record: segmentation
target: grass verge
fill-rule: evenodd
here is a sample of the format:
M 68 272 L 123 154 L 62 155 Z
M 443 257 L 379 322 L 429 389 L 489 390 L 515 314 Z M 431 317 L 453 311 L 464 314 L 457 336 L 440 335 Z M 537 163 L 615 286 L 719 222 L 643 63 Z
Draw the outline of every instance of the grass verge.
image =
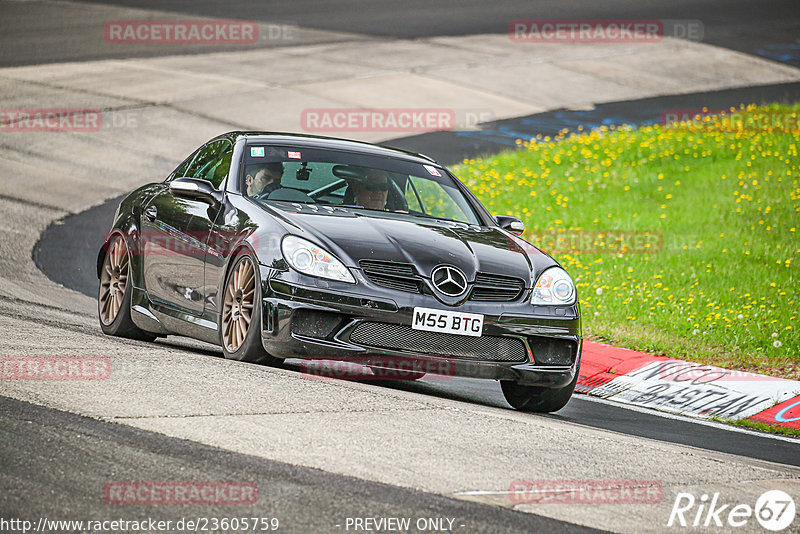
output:
M 492 213 L 520 215 L 526 226 L 525 238 L 555 257 L 572 274 L 578 288 L 586 337 L 627 347 L 713 365 L 800 380 L 800 340 L 797 328 L 799 279 L 796 255 L 800 252 L 800 160 L 798 156 L 800 105 L 745 107 L 727 113 L 669 125 L 609 128 L 520 142 L 520 150 L 508 151 L 486 159 L 466 160 L 452 170 L 471 188 Z
M 768 424 L 743 418 L 742 420 L 730 421 L 724 421 L 724 422 L 736 425 L 742 427 L 769 433 L 786 435 L 798 438 L 800 438 L 800 429 Z

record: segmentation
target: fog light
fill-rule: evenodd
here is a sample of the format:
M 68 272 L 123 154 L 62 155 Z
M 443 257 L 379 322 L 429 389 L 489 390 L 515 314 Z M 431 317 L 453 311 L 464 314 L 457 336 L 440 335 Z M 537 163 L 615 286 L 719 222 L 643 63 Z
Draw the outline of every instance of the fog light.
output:
M 560 365 L 564 366 L 573 364 L 577 350 L 577 346 L 575 342 L 570 340 L 555 338 L 549 338 L 537 336 L 529 336 L 528 341 L 536 364 L 545 365 Z
M 307 309 L 299 309 L 294 312 L 292 319 L 292 333 L 308 337 L 322 339 L 328 339 L 336 333 L 345 318 L 345 316 L 336 313 L 319 311 Z

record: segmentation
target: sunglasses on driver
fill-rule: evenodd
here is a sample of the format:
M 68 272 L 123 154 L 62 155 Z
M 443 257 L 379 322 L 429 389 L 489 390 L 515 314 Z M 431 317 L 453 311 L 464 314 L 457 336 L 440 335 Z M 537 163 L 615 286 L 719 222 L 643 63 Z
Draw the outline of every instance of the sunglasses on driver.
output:
M 369 191 L 384 191 L 382 192 L 388 191 L 389 187 L 388 182 L 376 183 L 369 182 L 360 185 L 364 188 Z

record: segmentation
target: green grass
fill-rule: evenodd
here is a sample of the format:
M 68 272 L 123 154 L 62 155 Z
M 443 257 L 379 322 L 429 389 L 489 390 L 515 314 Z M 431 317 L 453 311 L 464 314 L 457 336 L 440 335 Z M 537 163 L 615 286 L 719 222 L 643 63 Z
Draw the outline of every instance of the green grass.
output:
M 746 419 L 730 421 L 723 421 L 725 422 L 746 428 L 774 434 L 781 434 L 800 438 L 800 429 L 779 426 Z
M 745 127 L 721 116 L 671 126 L 623 127 L 520 142 L 520 149 L 483 159 L 465 161 L 453 170 L 473 190 L 492 213 L 519 215 L 526 225 L 526 238 L 549 252 L 570 272 L 578 287 L 586 337 L 640 350 L 714 365 L 800 379 L 800 342 L 798 331 L 798 254 L 800 250 L 800 160 L 798 156 L 800 105 L 751 107 L 736 110 Z M 789 120 L 790 128 L 764 128 L 764 118 Z M 624 242 L 615 241 L 620 231 L 632 232 Z M 566 244 L 554 245 L 556 237 L 567 237 Z

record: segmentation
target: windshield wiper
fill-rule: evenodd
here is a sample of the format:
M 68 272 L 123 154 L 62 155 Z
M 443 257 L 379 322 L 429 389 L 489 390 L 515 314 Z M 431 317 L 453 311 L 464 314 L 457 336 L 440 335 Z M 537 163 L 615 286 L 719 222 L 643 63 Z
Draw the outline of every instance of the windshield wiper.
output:
M 409 211 L 408 213 L 413 216 L 417 216 L 430 219 L 446 221 L 461 224 L 471 224 L 466 222 L 448 218 L 442 217 L 438 217 L 425 213 L 414 211 Z
M 292 204 L 313 205 L 321 205 L 316 202 L 312 201 L 311 202 L 303 200 L 274 199 L 253 197 L 249 197 L 252 199 L 263 202 L 279 202 Z

